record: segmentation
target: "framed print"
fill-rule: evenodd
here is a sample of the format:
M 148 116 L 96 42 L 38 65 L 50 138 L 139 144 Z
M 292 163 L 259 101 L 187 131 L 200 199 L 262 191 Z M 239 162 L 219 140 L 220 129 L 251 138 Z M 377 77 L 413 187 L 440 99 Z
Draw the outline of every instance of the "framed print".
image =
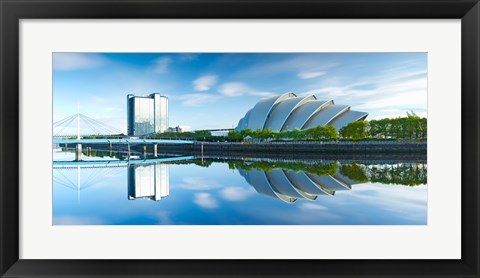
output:
M 0 272 L 3 277 L 49 276 L 159 276 L 195 276 L 396 277 L 478 277 L 478 185 L 479 1 L 316 1 L 305 2 L 285 1 L 252 2 L 184 1 L 108 1 L 96 3 L 85 1 L 2 1 L 1 80 L 1 250 Z

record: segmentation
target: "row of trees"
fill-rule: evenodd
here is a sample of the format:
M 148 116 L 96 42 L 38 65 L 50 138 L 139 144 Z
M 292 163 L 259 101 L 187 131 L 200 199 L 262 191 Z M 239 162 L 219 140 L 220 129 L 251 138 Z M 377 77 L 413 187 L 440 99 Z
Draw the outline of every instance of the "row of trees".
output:
M 236 142 L 244 140 L 248 137 L 263 140 L 292 140 L 296 141 L 303 140 L 328 140 L 326 141 L 337 140 L 341 135 L 341 138 L 354 140 L 387 138 L 396 139 L 426 139 L 427 135 L 427 119 L 416 116 L 407 116 L 409 117 L 387 118 L 378 120 L 364 121 L 355 121 L 342 128 L 338 133 L 334 126 L 318 126 L 313 128 L 302 130 L 298 129 L 282 131 L 273 131 L 269 129 L 258 129 L 254 131 L 247 129 L 239 131 L 234 129 L 228 133 L 227 140 Z
M 191 132 L 167 132 L 159 133 L 148 136 L 149 139 L 159 139 L 163 138 L 178 139 L 192 139 L 202 141 L 211 141 L 209 142 L 217 141 L 224 138 L 220 138 L 217 136 L 213 136 L 210 131 L 206 130 L 197 130 L 199 131 Z
M 241 141 L 248 137 L 264 140 L 268 139 L 277 140 L 338 140 L 338 133 L 335 127 L 331 126 L 316 126 L 318 127 L 302 130 L 297 128 L 293 130 L 277 131 L 273 131 L 269 129 L 258 129 L 254 131 L 248 128 L 240 131 L 236 130 L 231 130 L 228 134 L 227 139 L 230 141 Z
M 229 131 L 228 136 L 224 137 L 213 136 L 209 130 L 203 130 L 192 132 L 165 132 L 152 135 L 148 138 L 187 138 L 202 141 L 210 141 L 210 142 L 227 140 L 233 142 L 239 142 L 244 140 L 249 137 L 259 140 L 291 140 L 295 141 L 306 140 L 323 140 L 327 141 L 338 140 L 339 136 L 344 139 L 358 140 L 363 139 L 378 139 L 382 138 L 401 139 L 426 139 L 427 135 L 427 119 L 416 116 L 407 116 L 409 117 L 387 118 L 378 120 L 364 121 L 355 121 L 342 128 L 338 132 L 334 126 L 319 126 L 312 128 L 301 130 L 297 128 L 293 130 L 277 131 L 273 131 L 269 129 L 259 129 L 255 130 L 247 129 L 239 131 L 235 130 Z
M 416 116 L 407 116 L 409 117 L 390 118 L 386 118 L 378 120 L 364 121 L 359 121 L 353 122 L 340 129 L 340 135 L 345 138 L 356 140 L 366 138 L 391 138 L 398 139 L 402 138 L 415 139 L 427 139 L 427 119 Z

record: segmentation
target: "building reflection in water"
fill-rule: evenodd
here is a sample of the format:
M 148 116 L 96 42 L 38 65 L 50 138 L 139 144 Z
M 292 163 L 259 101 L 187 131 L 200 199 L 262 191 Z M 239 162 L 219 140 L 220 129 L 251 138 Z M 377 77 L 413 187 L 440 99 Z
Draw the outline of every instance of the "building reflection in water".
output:
M 239 169 L 240 174 L 244 177 L 247 182 L 254 187 L 257 192 L 268 197 L 276 198 L 289 203 L 293 203 L 299 199 L 315 200 L 319 196 L 324 195 L 329 196 L 333 196 L 336 191 L 348 190 L 352 189 L 352 185 L 358 183 L 337 172 L 334 176 L 328 175 L 320 175 L 283 169 L 274 169 L 269 171 L 254 169 L 247 171 L 243 169 Z
M 148 199 L 158 201 L 168 196 L 170 187 L 169 172 L 169 164 L 157 163 L 155 164 L 137 164 L 129 165 L 127 178 L 128 184 L 128 200 L 143 199 Z

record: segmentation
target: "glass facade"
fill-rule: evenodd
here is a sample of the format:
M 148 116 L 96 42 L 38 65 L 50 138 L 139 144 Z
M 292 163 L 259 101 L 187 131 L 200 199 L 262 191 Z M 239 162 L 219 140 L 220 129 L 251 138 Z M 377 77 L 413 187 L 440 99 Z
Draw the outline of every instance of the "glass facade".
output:
M 165 130 L 161 128 L 161 111 L 160 100 L 161 98 L 159 94 L 154 94 L 153 96 L 155 109 L 154 113 L 155 125 L 155 130 Z
M 168 196 L 169 194 L 169 164 L 156 163 L 158 164 L 142 165 L 131 165 L 128 169 L 128 199 L 132 200 L 140 198 L 153 200 L 157 201 Z
M 162 121 L 160 121 L 160 130 L 164 131 L 167 130 L 169 121 L 168 114 L 168 98 L 162 96 L 161 98 L 160 96 L 160 113 Z
M 147 134 L 155 132 L 154 125 L 155 121 L 153 115 L 154 117 L 154 113 L 153 100 L 146 98 L 135 98 L 135 107 L 134 105 L 135 113 L 135 120 L 134 125 L 135 135 Z
M 157 93 L 156 93 L 145 96 L 141 96 L 127 95 L 128 136 L 136 136 L 162 132 L 168 128 L 168 98 L 161 96 Z

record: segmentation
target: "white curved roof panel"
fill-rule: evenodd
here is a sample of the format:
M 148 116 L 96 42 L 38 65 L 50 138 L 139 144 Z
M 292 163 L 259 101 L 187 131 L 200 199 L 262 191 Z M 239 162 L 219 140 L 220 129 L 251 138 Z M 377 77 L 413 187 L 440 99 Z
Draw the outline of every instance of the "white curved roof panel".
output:
M 351 186 L 343 183 L 340 181 L 329 175 L 323 176 L 318 175 L 314 174 L 307 174 L 307 175 L 310 179 L 316 183 L 328 188 L 334 191 L 347 190 L 351 189 Z
M 301 129 L 306 129 L 319 126 L 324 126 L 328 124 L 334 119 L 349 109 L 350 109 L 350 106 L 346 105 L 337 105 L 333 104 L 328 106 L 321 110 L 311 117 L 308 120 L 305 124 Z
M 333 120 L 328 124 L 333 126 L 338 130 L 352 122 L 365 119 L 368 115 L 368 114 L 369 113 L 356 111 L 349 110 L 344 113 L 333 119 Z
M 271 112 L 276 105 L 286 99 L 296 97 L 295 93 L 286 93 L 279 96 L 276 96 L 259 101 L 252 109 L 248 118 L 246 122 L 246 128 L 249 128 L 253 130 L 263 129 L 266 122 Z
M 274 130 L 281 130 L 283 126 L 290 116 L 294 111 L 296 109 L 304 104 L 309 101 L 316 100 L 316 97 L 313 95 L 305 97 L 301 98 L 302 97 L 290 98 L 285 100 L 279 103 L 273 110 L 270 114 L 265 124 L 264 128 Z
M 294 111 L 293 111 L 288 119 L 284 124 L 281 130 L 292 130 L 296 128 L 302 128 L 305 124 L 314 114 L 328 106 L 333 105 L 333 100 L 316 100 L 310 101 L 305 103 L 299 107 Z
M 247 125 L 248 120 L 252 109 L 250 109 L 245 115 L 242 119 L 241 118 L 236 128 L 234 129 L 239 130 L 243 130 L 247 128 L 248 128 Z
M 288 170 L 284 172 L 286 175 L 295 187 L 302 191 L 310 194 L 319 195 L 333 195 L 334 191 L 317 184 L 313 181 L 303 172 L 296 172 L 292 170 Z
M 278 192 L 273 189 L 271 184 L 265 172 L 260 170 L 253 169 L 248 172 L 240 168 L 239 171 L 244 178 L 246 179 L 248 183 L 254 187 L 257 192 L 263 195 L 270 197 L 277 198 L 288 203 L 293 203 L 298 199 L 283 194 Z
M 267 178 L 268 178 L 273 189 L 278 193 L 292 197 L 297 198 L 306 198 L 311 200 L 316 198 L 314 196 L 303 193 L 293 186 L 290 180 L 288 179 L 283 170 L 277 169 L 266 172 Z

